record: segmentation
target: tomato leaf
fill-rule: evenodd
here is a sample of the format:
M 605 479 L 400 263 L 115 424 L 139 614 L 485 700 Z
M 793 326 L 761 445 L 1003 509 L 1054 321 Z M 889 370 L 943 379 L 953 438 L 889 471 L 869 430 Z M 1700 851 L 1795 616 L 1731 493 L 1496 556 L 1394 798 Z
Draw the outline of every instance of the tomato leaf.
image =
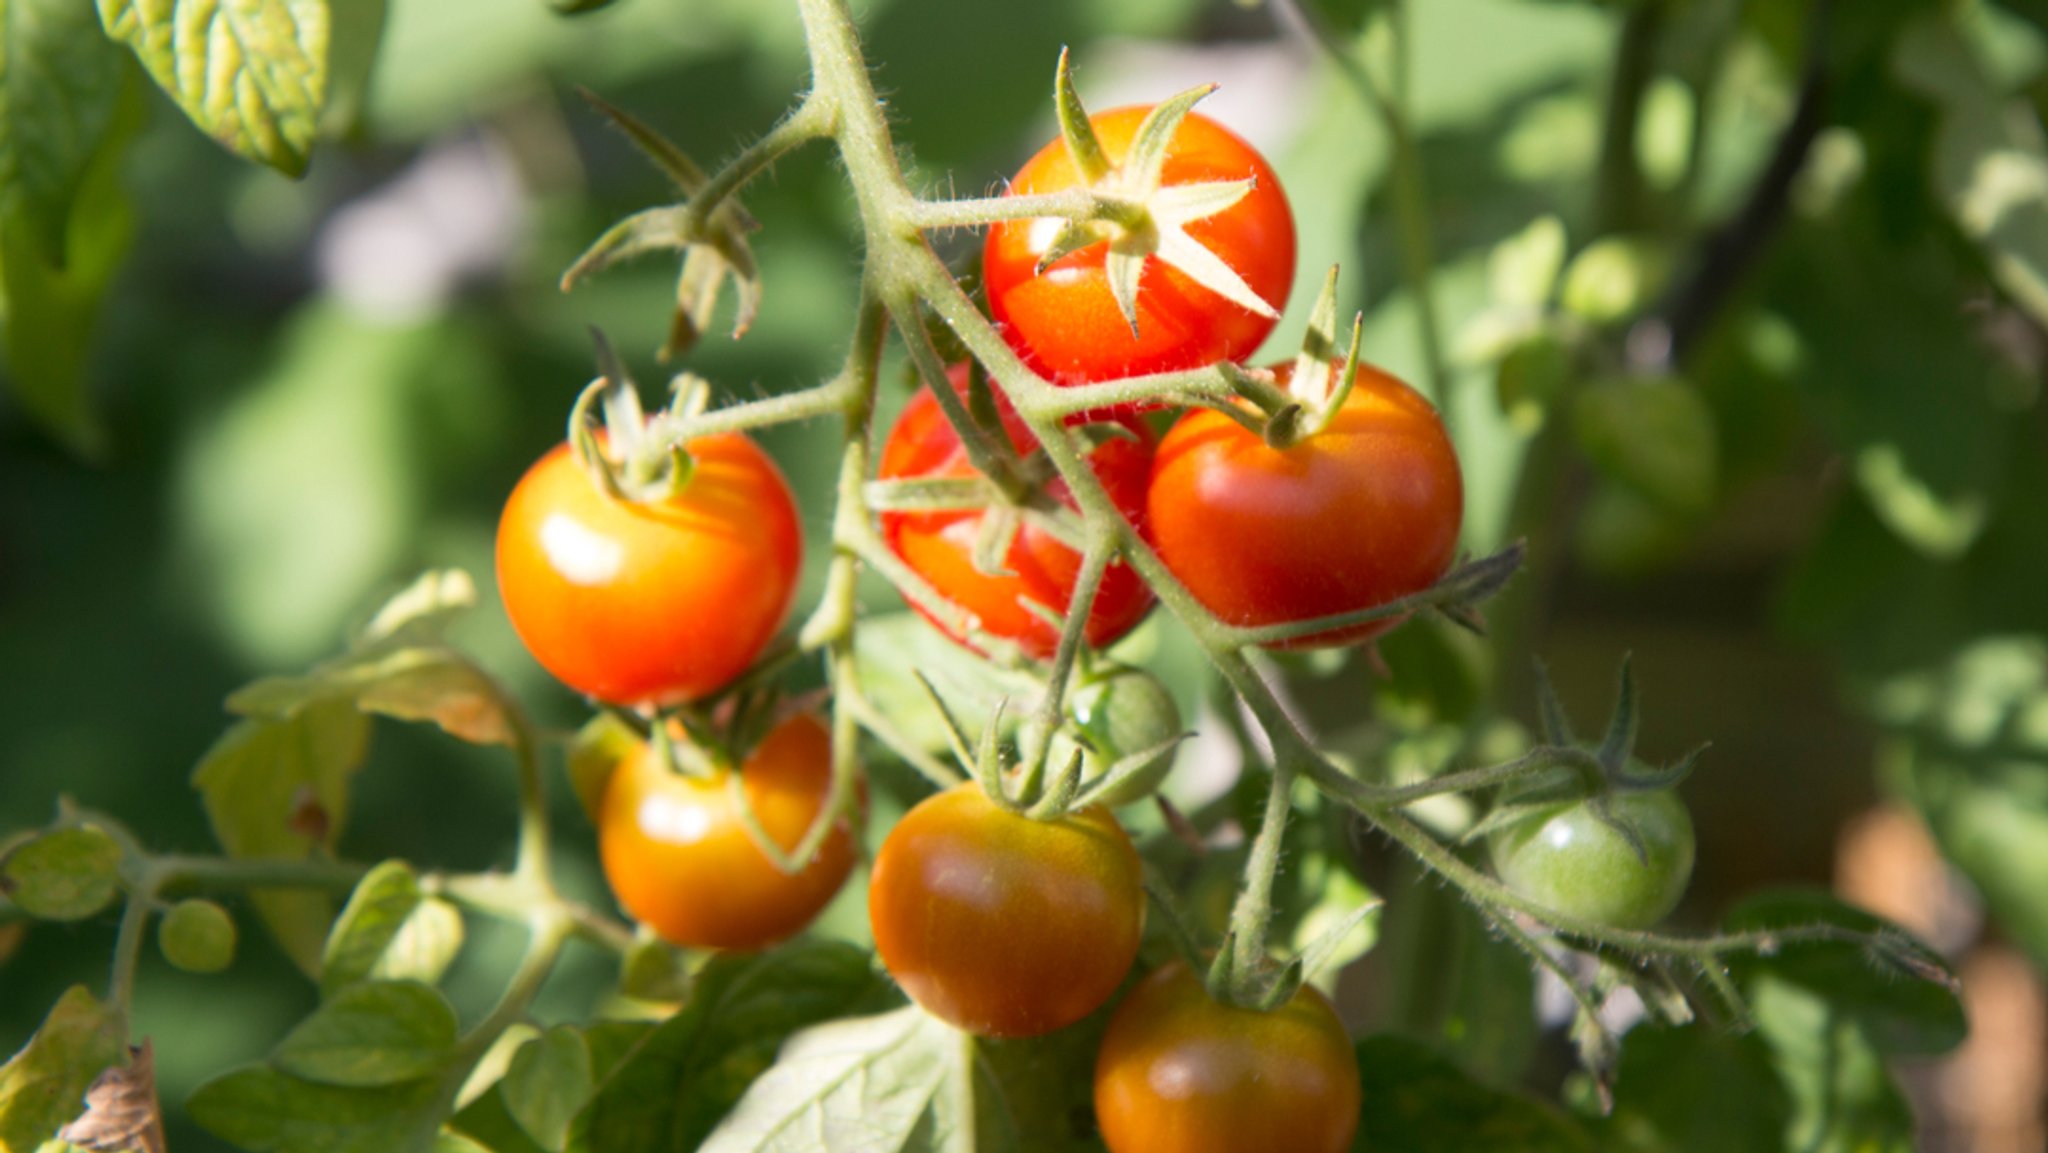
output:
M 891 995 L 891 985 L 876 972 L 865 953 L 842 943 L 800 940 L 759 956 L 718 955 L 699 972 L 691 998 L 678 1014 L 659 1026 L 603 1080 L 594 1099 L 576 1120 L 568 1147 L 575 1153 L 616 1153 L 696 1147 L 763 1071 L 773 1066 L 777 1049 L 796 1030 L 842 1015 L 872 1009 Z
M 323 1153 L 406 1153 L 432 1148 L 443 1108 L 440 1084 L 430 1078 L 371 1088 L 319 1084 L 295 1078 L 268 1066 L 257 1065 L 233 1071 L 203 1084 L 191 1097 L 187 1110 L 194 1121 L 215 1135 L 253 1153 L 299 1153 L 315 1149 Z
M 438 990 L 410 981 L 360 981 L 343 988 L 288 1033 L 271 1055 L 272 1064 L 281 1072 L 315 1083 L 352 1087 L 392 1085 L 438 1073 L 451 1061 L 458 1025 L 452 1008 Z
M 703 1153 L 837 1153 L 871 1149 L 938 1150 L 955 1148 L 973 1121 L 962 1115 L 960 1082 L 973 1077 L 961 1034 L 913 1005 L 884 1014 L 816 1026 L 791 1038 L 774 1066 L 764 1073 L 699 1149 Z
M 1628 1033 L 1615 1074 L 1613 1111 L 1601 1127 L 1604 1132 L 1626 1137 L 1604 1145 L 1673 1153 L 1719 1153 L 1726 1150 L 1771 1150 L 1788 1148 L 1784 1137 L 1792 1112 L 1791 1100 L 1772 1068 L 1772 1051 L 1756 1033 L 1733 1033 L 1697 1025 L 1679 1028 L 1642 1024 Z
M 592 1055 L 580 1031 L 558 1026 L 531 1040 L 517 1051 L 500 1088 L 510 1115 L 535 1142 L 551 1151 L 564 1148 L 572 1122 L 593 1095 L 595 1084 Z
M 1419 1042 L 1390 1034 L 1363 1039 L 1357 1046 L 1364 1109 L 1353 1153 L 1462 1153 L 1467 1150 L 1512 1149 L 1522 1153 L 1589 1153 L 1594 1147 L 1588 1135 L 1563 1113 L 1531 1097 L 1494 1089 L 1477 1082 L 1455 1064 Z
M 1725 927 L 1733 933 L 1832 925 L 1867 937 L 1865 941 L 1783 942 L 1767 956 L 1736 957 L 1729 966 L 1738 979 L 1753 981 L 1768 978 L 1826 1001 L 1827 1012 L 1852 1024 L 1883 1054 L 1928 1055 L 1947 1051 L 1960 1043 L 1968 1031 L 1955 978 L 1936 953 L 1896 926 L 1817 891 L 1782 890 L 1751 896 L 1728 916 Z
M 113 901 L 119 889 L 122 850 L 105 831 L 89 826 L 62 829 L 39 836 L 0 857 L 0 891 L 30 915 L 49 920 L 71 921 L 92 916 Z
M 513 737 L 502 694 L 494 682 L 466 657 L 452 649 L 437 646 L 393 647 L 379 645 L 320 664 L 307 675 L 264 678 L 230 695 L 227 707 L 243 715 L 286 717 L 313 703 L 345 699 L 361 710 L 410 721 L 430 721 L 456 737 L 478 744 L 511 744 Z
M 147 70 L 199 128 L 229 149 L 296 178 L 305 169 L 326 96 L 328 69 L 329 0 L 98 0 L 105 33 L 132 48 Z
M 1749 983 L 1748 993 L 1760 1034 L 1771 1048 L 1778 1078 L 1791 1097 L 1792 1113 L 1782 1147 L 1817 1153 L 1911 1153 L 1915 1146 L 1912 1112 L 1887 1071 L 1883 1053 L 1873 1044 L 1855 1013 L 1847 1010 L 1828 993 L 1765 974 Z
M 920 673 L 945 701 L 966 732 L 977 732 L 1002 701 L 1034 700 L 1039 689 L 1027 674 L 1002 669 L 963 650 L 911 612 L 901 612 L 862 619 L 856 635 L 855 656 L 863 689 L 869 701 L 918 747 L 937 754 L 950 748 L 944 717 L 919 680 Z
M 1674 379 L 1616 381 L 1580 390 L 1573 414 L 1575 436 L 1594 467 L 1662 507 L 1682 515 L 1702 515 L 1711 508 L 1718 486 L 1717 433 L 1712 412 L 1695 388 Z
M 0 1068 L 0 1151 L 27 1153 L 53 1137 L 60 1128 L 79 1114 L 81 1100 L 101 1072 L 121 1061 L 125 1053 L 126 1026 L 117 1012 L 98 1001 L 84 986 L 74 986 L 63 994 L 27 1045 Z
M 33 257 L 56 269 L 66 265 L 67 233 L 74 202 L 99 147 L 114 125 L 124 66 L 120 51 L 107 42 L 92 11 L 74 0 L 11 0 L 0 7 L 0 215 L 21 220 Z
M 424 896 L 411 867 L 401 861 L 387 861 L 377 866 L 359 882 L 326 941 L 320 975 L 321 996 L 330 997 L 354 982 L 371 978 L 419 981 L 430 985 L 437 982 L 461 947 L 465 930 L 459 911 L 445 901 Z
M 204 757 L 192 776 L 217 839 L 231 857 L 303 860 L 316 848 L 333 849 L 348 811 L 348 779 L 360 765 L 368 742 L 367 720 L 345 702 L 319 702 L 281 719 L 246 720 L 229 729 Z M 251 895 L 257 910 L 289 956 L 307 973 L 317 973 L 334 906 L 332 897 L 304 890 L 258 890 Z

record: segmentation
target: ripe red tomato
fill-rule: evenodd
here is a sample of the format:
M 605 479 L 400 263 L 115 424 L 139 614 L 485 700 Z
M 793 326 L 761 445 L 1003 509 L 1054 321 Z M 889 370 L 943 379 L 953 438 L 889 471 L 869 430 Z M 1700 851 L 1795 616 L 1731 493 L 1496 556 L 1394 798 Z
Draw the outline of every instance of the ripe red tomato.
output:
M 803 545 L 795 503 L 778 467 L 753 442 L 740 434 L 719 434 L 690 442 L 696 469 L 679 495 L 645 503 L 616 500 L 593 482 L 568 444 L 559 445 L 528 470 L 509 498 L 499 524 L 496 551 L 499 587 L 509 618 L 530 652 L 553 676 L 586 695 L 621 705 L 675 704 L 715 692 L 750 666 L 776 632 L 794 594 Z
M 1079 553 L 1044 530 L 1027 523 L 1021 528 L 1004 560 L 1008 573 L 995 576 L 976 569 L 972 558 L 986 512 L 972 509 L 938 512 L 884 512 L 879 519 L 888 546 L 947 599 L 974 614 L 985 632 L 1014 641 L 1026 654 L 1041 660 L 1054 655 L 1060 629 L 1025 606 L 1028 600 L 1064 617 L 1082 564 Z M 900 415 L 883 448 L 877 475 L 884 479 L 970 477 L 976 474 L 957 435 L 929 390 L 921 390 Z M 1154 439 L 1147 428 L 1136 420 L 1123 422 L 1135 439 L 1108 439 L 1091 451 L 1090 464 L 1119 508 L 1131 519 L 1141 516 Z M 1153 604 L 1152 592 L 1136 574 L 1119 560 L 1108 566 L 1089 614 L 1084 636 L 1096 648 L 1115 642 L 1141 620 Z M 998 398 L 1005 429 L 1021 455 L 1037 448 L 1028 427 Z M 1075 506 L 1065 483 L 1056 478 L 1047 484 L 1048 494 L 1070 507 Z M 972 648 L 968 639 L 913 603 L 937 627 Z M 954 386 L 964 388 L 965 370 L 954 369 Z
M 1079 383 L 1193 367 L 1252 355 L 1276 321 L 1233 303 L 1154 257 L 1147 259 L 1139 285 L 1136 336 L 1115 303 L 1104 269 L 1106 242 L 1067 255 L 1039 274 L 1036 267 L 1065 222 L 1052 217 L 1002 222 L 991 227 L 984 246 L 984 276 L 991 313 L 1010 344 L 1028 364 L 1057 383 Z M 1252 146 L 1201 113 L 1189 113 L 1176 130 L 1161 172 L 1161 186 L 1254 179 L 1257 186 L 1230 208 L 1186 225 L 1186 235 L 1226 263 L 1275 313 L 1285 305 L 1295 269 L 1295 234 L 1291 213 L 1277 177 Z M 1011 195 L 1052 194 L 1080 182 L 1062 141 L 1055 140 L 1030 159 L 1011 181 Z M 1107 111 L 1089 119 L 1109 160 L 1120 163 L 1150 107 L 1136 106 Z
M 874 861 L 869 894 L 870 919 L 880 958 L 903 989 L 926 1010 L 968 1032 L 987 1037 L 1033 1037 L 1074 1023 L 1113 995 L 1137 954 L 1144 909 L 1140 860 L 1129 838 L 1107 810 L 1091 808 L 1048 822 L 1005 811 L 971 783 L 929 797 L 907 813 L 891 831 Z
M 1323 431 L 1284 450 L 1269 448 L 1259 436 L 1214 410 L 1191 410 L 1167 433 L 1155 459 L 1143 525 L 1161 558 L 1203 604 L 1227 623 L 1246 626 L 1275 624 L 1371 607 L 1427 588 L 1444 574 L 1454 557 L 1462 516 L 1462 482 L 1455 452 L 1433 407 L 1409 387 L 1384 371 L 1361 365 L 1355 388 Z M 1303 648 L 1356 642 L 1392 628 L 1391 620 L 1317 634 L 1278 647 Z M 1284 388 L 1293 368 L 1283 364 L 1276 371 Z
M 1135 987 L 1113 1015 L 1099 1051 L 1094 1077 L 1094 1106 L 1104 1142 L 1113 1153 L 1248 1153 L 1272 1149 L 1296 1153 L 1341 1153 L 1349 1149 L 1359 1121 L 1361 1095 L 1355 1049 L 1327 998 L 1306 984 L 1286 1005 L 1266 1013 L 1214 1001 L 1187 965 L 1176 962 L 1159 969 Z
M 829 903 L 853 867 L 857 854 L 852 829 L 842 819 L 804 870 L 788 875 L 759 850 L 740 819 L 725 770 L 700 779 L 675 772 L 652 745 L 643 745 L 611 772 L 598 813 L 598 843 L 605 876 L 622 907 L 669 942 L 690 947 L 756 950 L 797 933 Z M 799 714 L 779 724 L 748 756 L 739 771 L 746 804 L 770 838 L 786 852 L 794 848 L 830 798 L 830 735 L 817 718 Z

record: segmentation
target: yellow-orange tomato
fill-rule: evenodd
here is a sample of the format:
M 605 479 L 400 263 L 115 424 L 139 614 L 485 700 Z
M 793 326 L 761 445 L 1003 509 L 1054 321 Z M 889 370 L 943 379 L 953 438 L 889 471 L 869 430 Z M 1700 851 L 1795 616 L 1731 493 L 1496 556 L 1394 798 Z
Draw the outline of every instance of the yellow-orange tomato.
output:
M 606 786 L 598 815 L 600 857 L 611 889 L 624 909 L 665 939 L 682 946 L 756 950 L 799 932 L 829 903 L 853 867 L 857 854 L 853 832 L 844 819 L 834 828 L 815 857 L 799 873 L 785 873 L 759 849 L 743 825 L 725 772 L 697 778 L 676 773 L 649 744 L 618 765 Z M 830 736 L 821 722 L 805 714 L 780 723 L 749 755 L 739 771 L 746 803 L 771 840 L 787 853 L 795 847 L 830 797 Z
M 1113 1015 L 1099 1051 L 1094 1078 L 1094 1106 L 1104 1142 L 1113 1153 L 1342 1153 L 1350 1148 L 1360 1117 L 1361 1094 L 1355 1049 L 1328 1000 L 1305 984 L 1287 1004 L 1267 1013 L 1216 1002 L 1188 966 L 1175 961 L 1155 972 L 1135 987 Z
M 1168 432 L 1155 457 L 1143 527 L 1165 564 L 1207 608 L 1228 623 L 1245 626 L 1271 625 L 1368 608 L 1426 589 L 1444 575 L 1455 555 L 1464 507 L 1459 461 L 1436 412 L 1423 397 L 1383 370 L 1361 365 L 1355 388 L 1324 430 L 1283 450 L 1270 447 L 1257 435 L 1215 410 L 1191 410 Z M 1280 647 L 1311 647 L 1355 642 L 1383 632 L 1395 622 L 1382 620 L 1299 639 Z M 1285 388 L 1293 366 L 1285 364 L 1275 370 Z
M 794 500 L 773 460 L 740 434 L 718 434 L 689 443 L 696 468 L 681 492 L 664 500 L 640 502 L 616 500 L 595 484 L 567 443 L 556 447 L 529 470 L 509 497 L 500 521 L 496 548 L 498 583 L 508 616 L 530 652 L 553 675 L 581 693 L 619 705 L 672 704 L 702 697 L 728 684 L 750 666 L 778 629 L 793 595 L 801 561 L 801 532 Z
M 1033 1037 L 1073 1023 L 1103 1004 L 1116 990 L 1136 956 L 1144 912 L 1140 861 L 1131 841 L 1107 810 L 1094 808 L 1043 822 L 1001 809 L 972 783 L 929 797 L 907 813 L 891 831 L 875 859 L 869 893 L 870 917 L 878 952 L 893 978 L 925 1010 L 969 1032 L 988 1037 Z

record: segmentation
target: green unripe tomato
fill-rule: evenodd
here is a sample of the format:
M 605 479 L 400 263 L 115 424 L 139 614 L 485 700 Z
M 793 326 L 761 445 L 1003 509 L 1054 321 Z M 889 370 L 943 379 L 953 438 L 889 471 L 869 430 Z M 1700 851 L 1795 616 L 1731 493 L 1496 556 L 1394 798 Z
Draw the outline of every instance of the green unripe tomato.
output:
M 1695 834 L 1687 809 L 1673 791 L 1614 793 L 1604 801 L 1610 817 L 1633 830 L 1644 852 L 1640 857 L 1627 838 L 1600 818 L 1588 801 L 1576 801 L 1536 810 L 1526 818 L 1495 833 L 1489 840 L 1494 871 L 1512 891 L 1561 915 L 1619 928 L 1645 928 L 1659 921 L 1675 907 L 1685 891 L 1694 864 Z
M 233 960 L 237 942 L 237 928 L 226 910 L 210 900 L 187 899 L 174 904 L 159 925 L 158 940 L 161 951 L 170 963 L 180 969 L 196 973 L 214 973 L 225 969 Z
M 1083 782 L 1094 782 L 1124 757 L 1164 745 L 1183 732 L 1179 711 L 1170 693 L 1153 675 L 1137 669 L 1119 669 L 1076 686 L 1068 702 L 1070 720 L 1081 736 Z M 1157 791 L 1172 768 L 1175 748 L 1168 746 L 1098 797 L 1098 803 L 1114 807 L 1142 801 Z M 1077 744 L 1064 730 L 1053 736 L 1048 749 L 1048 767 L 1055 772 L 1066 766 Z

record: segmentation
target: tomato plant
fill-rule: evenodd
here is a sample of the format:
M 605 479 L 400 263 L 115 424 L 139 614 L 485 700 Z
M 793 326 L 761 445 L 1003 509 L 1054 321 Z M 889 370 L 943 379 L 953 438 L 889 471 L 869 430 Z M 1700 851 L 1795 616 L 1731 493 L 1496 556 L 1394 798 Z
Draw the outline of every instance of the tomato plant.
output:
M 1078 740 L 1067 736 L 1064 730 L 1056 734 L 1047 754 L 1050 764 L 1061 767 L 1077 750 L 1083 754 L 1082 780 L 1091 782 L 1115 770 L 1123 776 L 1092 796 L 1094 803 L 1115 807 L 1141 802 L 1156 793 L 1174 767 L 1173 744 L 1186 734 L 1177 705 L 1160 680 L 1141 670 L 1111 666 L 1091 673 L 1074 687 L 1068 709 Z
M 1458 461 L 1436 411 L 1418 393 L 1388 373 L 1360 364 L 1356 385 L 1322 430 L 1286 448 L 1272 448 L 1256 434 L 1218 411 L 1196 410 L 1181 418 L 1161 442 L 1148 488 L 1144 529 L 1168 567 L 1209 610 L 1232 625 L 1268 625 L 1366 609 L 1427 588 L 1447 572 L 1457 546 L 1463 510 L 1463 487 Z M 1395 622 L 1382 620 L 1295 639 L 1281 648 L 1353 643 L 1384 631 Z M 1289 363 L 1273 370 L 1283 388 L 1294 370 Z
M 1254 186 L 1235 204 L 1186 223 L 1185 238 L 1230 269 L 1270 309 L 1257 312 L 1199 283 L 1188 271 L 1154 255 L 1144 262 L 1133 315 L 1127 319 L 1114 294 L 1104 263 L 1115 240 L 1105 239 L 1040 266 L 1061 233 L 1060 220 L 1045 218 L 998 223 L 989 230 L 984 249 L 984 276 L 991 314 L 1017 354 L 1056 382 L 1075 383 L 1172 370 L 1251 355 L 1271 331 L 1291 286 L 1296 259 L 1293 218 L 1277 177 L 1257 151 L 1228 129 L 1199 113 L 1189 113 L 1172 136 L 1156 179 L 1162 188 L 1250 179 Z M 1064 141 L 1055 139 L 1025 163 L 1009 183 L 1012 196 L 1048 193 L 1086 184 Z M 1136 106 L 1100 113 L 1089 121 L 1110 163 L 1121 163 L 1152 106 Z
M 1684 802 L 1670 789 L 1616 792 L 1591 800 L 1542 807 L 1491 836 L 1489 847 L 1496 874 L 1515 892 L 1548 910 L 1584 921 L 1623 928 L 1645 928 L 1663 919 L 1681 900 L 1695 864 L 1695 832 Z
M 847 820 L 837 822 L 818 853 L 798 871 L 786 872 L 760 850 L 738 809 L 743 802 L 762 832 L 786 853 L 792 851 L 830 800 L 830 736 L 817 718 L 801 713 L 777 725 L 744 760 L 732 782 L 733 770 L 716 769 L 700 777 L 676 771 L 651 743 L 642 745 L 614 769 L 597 812 L 598 844 L 605 875 L 616 898 L 632 916 L 672 943 L 702 948 L 758 949 L 793 935 L 814 919 L 840 888 L 857 860 L 856 840 Z
M 1015 642 L 1029 657 L 1049 659 L 1060 641 L 1056 619 L 1065 616 L 1083 562 L 1079 553 L 1044 527 L 1028 522 L 1020 527 L 1002 559 L 1003 572 L 985 572 L 976 565 L 976 548 L 989 514 L 985 509 L 919 512 L 884 511 L 879 519 L 890 548 L 946 599 L 973 614 L 983 632 Z M 904 408 L 883 445 L 877 475 L 884 480 L 963 478 L 978 476 L 956 432 L 929 391 L 923 390 Z M 1127 517 L 1141 516 L 1154 437 L 1144 425 L 1127 419 L 1118 425 L 1127 435 L 1105 437 L 1089 454 L 1090 467 Z M 1087 618 L 1086 639 L 1091 646 L 1107 646 L 1133 628 L 1153 606 L 1152 592 L 1125 563 L 1114 562 L 1105 572 Z M 1031 433 L 1006 402 L 998 402 L 1003 427 L 1018 452 L 1027 455 L 1036 447 Z M 1055 478 L 1045 486 L 1046 495 L 1072 509 L 1074 503 L 1064 480 Z M 971 640 L 912 600 L 912 605 L 940 628 L 971 648 Z M 954 370 L 955 387 L 964 387 L 964 369 Z
M 499 589 L 511 621 L 535 659 L 565 684 L 599 700 L 622 704 L 674 704 L 714 693 L 748 668 L 772 638 L 789 607 L 800 565 L 802 540 L 794 499 L 774 461 L 742 434 L 703 437 L 688 445 L 694 465 L 679 491 L 641 500 L 622 499 L 599 486 L 568 442 L 546 453 L 523 477 L 505 504 L 496 543 Z
M 1052 820 L 1039 820 L 1006 810 L 971 783 L 931 796 L 912 809 L 892 829 L 875 858 L 869 893 L 869 912 L 877 950 L 893 978 L 926 1010 L 971 1033 L 992 1037 L 1032 1037 L 1074 1023 L 1104 1003 L 1120 984 L 1137 953 L 1144 910 L 1140 861 L 1130 840 L 1107 810 L 1090 809 Z
M 1111 1018 L 1096 1060 L 1093 1088 L 1095 1110 L 1105 1143 L 1113 1153 L 1243 1153 L 1265 1149 L 1318 1153 L 1342 1153 L 1350 1148 L 1361 1105 L 1358 1065 L 1349 1036 L 1330 1002 L 1312 986 L 1301 986 L 1285 1004 L 1267 1012 L 1216 1001 L 1187 964 L 1175 961 L 1152 973 L 1130 991 Z

